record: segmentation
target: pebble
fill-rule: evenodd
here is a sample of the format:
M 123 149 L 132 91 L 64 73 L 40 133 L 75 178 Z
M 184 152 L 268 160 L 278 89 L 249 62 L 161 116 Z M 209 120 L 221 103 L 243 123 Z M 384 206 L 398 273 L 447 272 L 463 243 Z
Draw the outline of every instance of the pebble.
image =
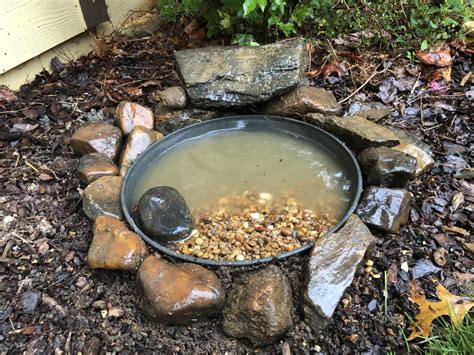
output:
M 152 129 L 154 125 L 154 116 L 152 111 L 148 108 L 133 102 L 121 102 L 116 109 L 116 115 L 120 128 L 124 135 L 129 135 L 135 127 L 140 126 L 148 129 Z
M 22 295 L 21 302 L 22 308 L 24 313 L 29 314 L 33 314 L 39 303 L 41 298 L 41 292 L 37 291 L 27 291 Z
M 80 181 L 87 185 L 94 181 L 103 176 L 115 176 L 119 174 L 119 170 L 117 166 L 112 159 L 102 153 L 92 153 L 82 156 L 80 160 L 79 159 L 78 176 Z
M 159 93 L 158 95 L 162 104 L 167 107 L 174 109 L 184 109 L 187 104 L 187 96 L 186 92 L 184 88 L 180 86 L 175 86 L 173 87 L 169 87 Z
M 109 215 L 123 220 L 123 214 L 120 201 L 120 194 L 122 182 L 122 177 L 118 176 L 103 176 L 93 182 L 87 186 L 83 193 L 83 209 L 86 215 L 93 221 L 100 215 Z
M 91 123 L 77 129 L 71 138 L 70 145 L 75 154 L 80 156 L 91 153 L 102 153 L 114 161 L 118 156 L 120 150 L 122 139 L 122 134 L 119 128 L 105 123 Z

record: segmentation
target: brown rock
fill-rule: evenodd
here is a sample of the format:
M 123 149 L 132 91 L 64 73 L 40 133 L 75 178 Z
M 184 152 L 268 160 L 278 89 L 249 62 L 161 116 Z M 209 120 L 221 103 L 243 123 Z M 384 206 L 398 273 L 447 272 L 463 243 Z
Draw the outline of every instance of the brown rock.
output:
M 357 213 L 361 220 L 370 225 L 383 231 L 390 233 L 397 233 L 402 225 L 408 221 L 410 207 L 411 193 L 404 189 L 386 188 L 373 186 L 369 186 L 365 190 L 361 198 L 361 200 L 357 209 Z
M 355 274 L 368 248 L 374 245 L 376 240 L 365 225 L 356 215 L 352 215 L 338 232 L 329 234 L 317 240 L 311 252 L 306 273 L 306 283 L 303 294 L 303 311 L 305 320 L 311 327 L 315 333 L 319 333 L 326 325 L 332 316 L 347 287 L 352 283 Z
M 93 182 L 87 186 L 83 193 L 83 209 L 86 215 L 93 221 L 100 215 L 108 215 L 119 219 L 123 219 L 123 214 L 120 202 L 120 194 L 122 181 L 122 177 L 118 176 L 103 176 Z
M 187 103 L 187 95 L 185 89 L 180 86 L 176 86 L 170 87 L 162 91 L 158 94 L 160 98 L 161 103 L 165 106 L 174 109 L 182 109 L 186 107 Z
M 225 333 L 231 337 L 240 338 L 248 338 L 256 346 L 270 344 L 282 337 L 292 324 L 291 312 L 293 307 L 291 289 L 288 279 L 276 265 L 270 265 L 264 269 L 245 275 L 241 278 L 229 297 L 228 304 L 224 311 L 223 328 Z
M 179 264 L 172 264 L 150 255 L 143 262 L 138 273 L 138 280 L 142 293 L 140 306 L 144 313 L 150 318 L 166 324 L 176 324 L 185 323 L 220 312 L 225 300 L 224 291 L 220 281 L 214 273 L 201 266 L 189 263 Z
M 150 109 L 133 102 L 121 102 L 116 109 L 116 116 L 118 120 L 119 125 L 124 135 L 128 135 L 136 126 L 142 126 L 149 129 L 152 129 L 154 124 L 154 117 L 153 113 Z
M 428 153 L 420 148 L 412 144 L 404 143 L 392 147 L 393 149 L 404 153 L 413 156 L 417 160 L 415 174 L 418 176 L 430 169 L 434 166 L 434 161 Z
M 80 156 L 91 153 L 102 153 L 111 159 L 115 160 L 120 150 L 122 135 L 120 129 L 111 125 L 99 122 L 100 123 L 92 123 L 77 129 L 71 138 L 70 145 L 73 151 Z
M 326 115 L 338 115 L 341 111 L 341 107 L 334 96 L 331 92 L 321 88 L 306 86 L 301 86 L 279 97 L 273 99 L 265 105 L 263 110 L 265 114 L 269 115 L 290 116 L 288 117 L 299 116 L 303 116 L 309 113 L 320 113 Z
M 91 268 L 98 269 L 113 269 L 130 271 L 131 270 L 137 270 L 144 258 L 148 255 L 148 251 L 144 242 L 138 235 L 130 231 L 122 221 L 110 216 L 100 215 L 96 220 L 94 226 L 94 236 L 88 254 L 88 264 Z
M 357 152 L 357 153 L 366 148 L 383 146 L 392 147 L 400 143 L 395 134 L 385 127 L 372 122 L 360 116 L 351 116 L 343 118 L 336 116 L 324 116 L 321 114 L 307 114 L 306 119 L 307 121 L 320 127 L 334 134 L 343 141 L 348 144 L 351 149 Z
M 164 137 L 160 132 L 149 129 L 141 126 L 136 126 L 129 135 L 126 142 L 125 146 L 120 157 L 120 175 L 124 176 L 126 172 L 131 165 L 140 154 L 154 142 Z
M 115 176 L 119 174 L 119 170 L 115 163 L 108 157 L 104 154 L 100 153 L 93 153 L 82 156 L 79 162 L 78 175 L 80 181 L 87 185 L 94 181 L 103 176 Z

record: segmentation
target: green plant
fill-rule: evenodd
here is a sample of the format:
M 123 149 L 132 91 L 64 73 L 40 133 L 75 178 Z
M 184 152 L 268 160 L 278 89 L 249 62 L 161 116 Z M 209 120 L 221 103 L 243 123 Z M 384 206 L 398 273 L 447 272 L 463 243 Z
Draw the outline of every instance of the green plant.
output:
M 468 314 L 458 328 L 453 326 L 451 322 L 442 319 L 433 329 L 433 334 L 437 334 L 427 339 L 427 354 L 474 354 L 474 322 Z
M 299 34 L 320 40 L 333 39 L 350 35 L 349 40 L 355 44 L 364 46 L 377 45 L 387 49 L 401 47 L 405 47 L 424 50 L 442 41 L 458 36 L 462 38 L 465 35 L 461 25 L 472 18 L 474 2 L 470 0 L 402 0 L 398 1 L 368 0 L 187 0 L 159 0 L 160 13 L 172 20 L 182 15 L 186 16 L 201 17 L 206 23 L 209 37 L 228 36 L 235 43 L 253 45 L 279 38 Z

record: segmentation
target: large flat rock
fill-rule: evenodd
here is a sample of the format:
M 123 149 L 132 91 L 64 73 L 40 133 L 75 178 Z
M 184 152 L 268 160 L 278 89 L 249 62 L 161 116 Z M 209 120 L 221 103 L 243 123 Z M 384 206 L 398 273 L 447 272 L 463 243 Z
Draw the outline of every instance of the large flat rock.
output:
M 347 221 L 343 228 L 336 233 L 329 234 L 317 240 L 311 252 L 307 268 L 306 283 L 303 295 L 303 309 L 305 320 L 317 334 L 322 330 L 332 316 L 345 290 L 352 282 L 357 268 L 363 259 L 367 249 L 375 243 L 375 239 L 365 225 L 356 215 L 352 215 Z
M 266 101 L 299 85 L 305 77 L 305 73 L 307 57 L 304 39 L 293 39 L 257 47 L 242 47 L 238 46 L 224 47 L 211 47 L 178 51 L 175 54 L 180 74 L 192 103 L 197 107 L 236 107 L 254 104 Z

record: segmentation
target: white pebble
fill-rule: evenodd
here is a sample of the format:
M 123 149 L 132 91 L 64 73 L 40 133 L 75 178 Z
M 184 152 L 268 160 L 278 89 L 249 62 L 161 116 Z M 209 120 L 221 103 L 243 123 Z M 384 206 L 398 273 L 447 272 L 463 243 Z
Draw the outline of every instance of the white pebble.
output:
M 251 213 L 250 216 L 252 219 L 258 221 L 260 218 L 260 213 L 254 212 L 256 213 Z
M 236 260 L 239 261 L 243 261 L 245 259 L 244 255 L 240 254 L 239 253 L 236 257 Z
M 268 193 L 263 192 L 259 194 L 259 198 L 267 201 L 271 201 L 273 197 L 270 193 Z
M 409 270 L 409 267 L 407 262 L 403 262 L 401 265 L 401 269 L 406 272 L 410 271 Z

